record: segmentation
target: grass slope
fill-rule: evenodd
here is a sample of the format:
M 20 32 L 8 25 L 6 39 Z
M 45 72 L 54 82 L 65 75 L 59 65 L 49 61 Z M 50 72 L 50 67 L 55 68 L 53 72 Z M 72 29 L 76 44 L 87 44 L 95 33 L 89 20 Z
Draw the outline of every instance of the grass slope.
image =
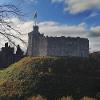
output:
M 14 64 L 13 64 L 7 68 L 3 70 L 0 70 L 0 96 L 24 96 L 30 94 L 31 89 L 33 89 L 33 88 L 37 82 L 35 81 L 37 81 L 36 78 L 37 72 L 36 67 L 41 66 L 39 65 L 43 65 L 43 63 L 47 63 L 47 62 L 51 63 L 53 61 L 57 59 L 58 58 L 52 57 L 26 57 L 24 58 L 18 62 Z
M 39 93 L 39 94 L 47 97 L 51 99 L 48 100 L 53 100 L 53 98 L 60 97 L 58 96 L 73 95 L 76 99 L 76 95 L 80 97 L 79 95 L 84 96 L 90 95 L 90 96 L 95 94 L 99 91 L 100 93 L 100 85 L 99 87 L 100 81 L 100 60 L 96 60 L 93 58 L 84 59 L 80 58 L 69 58 L 51 57 L 26 57 L 24 58 L 18 62 L 9 66 L 9 67 L 3 70 L 0 70 L 0 96 L 30 96 L 35 95 Z M 96 79 L 91 79 L 93 75 Z M 52 94 L 52 98 L 51 97 Z

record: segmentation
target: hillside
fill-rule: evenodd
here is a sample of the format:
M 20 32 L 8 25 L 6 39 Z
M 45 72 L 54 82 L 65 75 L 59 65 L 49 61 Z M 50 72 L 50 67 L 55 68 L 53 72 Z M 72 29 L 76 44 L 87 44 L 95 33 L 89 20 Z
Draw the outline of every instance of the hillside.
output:
M 38 67 L 40 64 L 41 66 L 44 64 L 41 64 L 46 62 L 46 64 L 49 60 L 49 62 L 53 62 L 51 61 L 56 59 L 54 58 L 35 58 L 37 57 L 33 58 L 27 57 L 25 58 L 24 58 L 20 61 L 14 64 L 13 64 L 7 68 L 3 70 L 0 70 L 0 95 L 3 96 L 7 95 L 7 96 L 11 95 L 12 96 L 17 96 L 15 95 L 22 96 L 28 94 L 28 91 L 27 90 L 31 91 L 29 90 L 32 89 L 36 83 L 36 79 L 35 81 L 36 76 L 40 73 L 37 72 L 37 68 L 35 67 Z M 9 91 L 6 91 L 7 90 Z
M 100 62 L 92 57 L 86 59 L 80 58 L 71 58 L 49 57 L 26 57 L 24 58 L 18 62 L 9 66 L 9 67 L 3 70 L 0 70 L 0 96 L 10 96 L 25 97 L 29 97 L 33 95 L 37 95 L 39 94 L 51 100 L 54 98 L 70 95 L 71 95 L 76 98 L 79 98 L 83 96 L 96 96 L 100 91 Z

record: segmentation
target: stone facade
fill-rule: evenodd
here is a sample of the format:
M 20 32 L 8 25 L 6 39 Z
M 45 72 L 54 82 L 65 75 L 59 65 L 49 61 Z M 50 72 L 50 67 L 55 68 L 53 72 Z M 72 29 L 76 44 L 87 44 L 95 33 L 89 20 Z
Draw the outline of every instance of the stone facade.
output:
M 63 37 L 65 36 L 59 37 L 51 37 L 45 36 L 42 34 L 40 34 L 38 30 L 39 30 L 39 27 L 38 26 L 34 26 L 33 31 L 28 34 L 29 36 L 28 44 L 27 53 L 30 56 L 66 56 L 73 57 L 71 56 L 78 57 L 88 57 L 89 55 L 89 40 L 85 38 L 84 38 L 76 37 L 78 38 L 70 37 Z

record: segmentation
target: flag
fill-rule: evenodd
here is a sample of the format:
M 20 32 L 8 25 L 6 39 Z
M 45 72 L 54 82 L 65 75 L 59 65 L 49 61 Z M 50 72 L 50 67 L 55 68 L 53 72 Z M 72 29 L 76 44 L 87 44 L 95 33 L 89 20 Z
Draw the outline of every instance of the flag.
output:
M 34 15 L 34 19 L 38 18 L 37 17 L 37 12 L 35 12 Z

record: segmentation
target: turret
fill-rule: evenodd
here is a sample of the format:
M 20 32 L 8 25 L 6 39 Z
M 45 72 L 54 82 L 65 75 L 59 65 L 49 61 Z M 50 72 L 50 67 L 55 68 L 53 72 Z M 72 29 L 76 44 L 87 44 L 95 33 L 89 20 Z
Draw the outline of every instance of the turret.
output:
M 19 45 L 17 45 L 17 48 L 16 55 L 21 56 L 23 56 L 23 52 Z
M 36 26 L 33 26 L 33 32 L 38 33 L 39 33 L 39 28 L 36 24 Z
M 5 43 L 5 47 L 8 48 L 8 43 L 9 42 Z

